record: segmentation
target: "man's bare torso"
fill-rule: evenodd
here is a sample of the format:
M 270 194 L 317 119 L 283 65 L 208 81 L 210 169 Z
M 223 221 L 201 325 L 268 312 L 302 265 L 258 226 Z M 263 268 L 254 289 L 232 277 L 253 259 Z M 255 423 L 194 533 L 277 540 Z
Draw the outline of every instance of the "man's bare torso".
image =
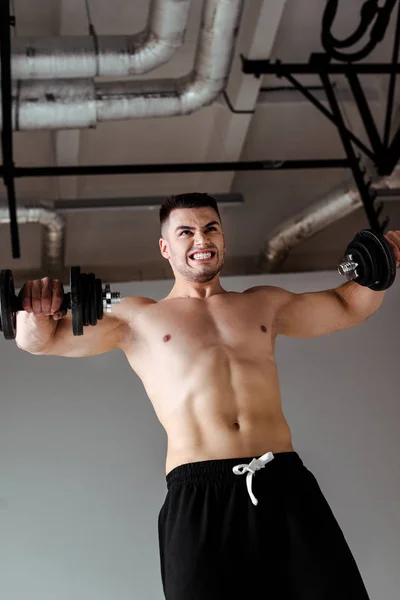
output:
M 130 313 L 129 332 L 122 347 L 133 369 L 141 379 L 159 420 L 167 433 L 168 443 L 166 473 L 184 463 L 207 460 L 261 455 L 268 451 L 277 452 L 293 450 L 290 430 L 282 411 L 277 369 L 274 356 L 276 336 L 274 329 L 274 316 L 277 310 L 272 297 L 269 303 L 267 293 L 249 290 L 243 293 L 216 294 L 206 299 L 184 298 L 165 299 L 158 302 L 143 298 Z

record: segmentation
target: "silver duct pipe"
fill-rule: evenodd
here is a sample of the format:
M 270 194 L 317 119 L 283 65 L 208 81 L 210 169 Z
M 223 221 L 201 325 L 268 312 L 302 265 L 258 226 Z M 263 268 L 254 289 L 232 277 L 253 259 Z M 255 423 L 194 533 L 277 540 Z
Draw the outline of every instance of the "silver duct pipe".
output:
M 350 186 L 346 189 L 341 188 L 327 195 L 323 200 L 316 203 L 282 223 L 272 232 L 261 253 L 257 271 L 264 273 L 277 273 L 293 248 L 303 241 L 311 238 L 331 224 L 358 210 L 363 204 L 357 189 Z
M 182 46 L 187 26 L 191 0 L 151 0 L 149 22 L 145 29 L 137 34 L 129 36 L 100 36 L 96 38 L 88 36 L 65 36 L 53 38 L 37 38 L 17 37 L 12 39 L 12 54 L 11 59 L 12 79 L 19 80 L 78 78 L 91 78 L 99 76 L 128 76 L 146 73 L 169 61 L 178 48 Z
M 97 83 L 91 80 L 23 81 L 13 85 L 13 129 L 22 131 L 44 129 L 87 128 L 96 126 L 97 122 L 161 116 L 175 116 L 189 114 L 213 102 L 226 85 L 233 56 L 233 52 L 244 0 L 206 0 L 203 9 L 201 30 L 198 43 L 194 68 L 190 74 L 182 78 L 174 79 Z
M 44 226 L 43 244 L 43 270 L 47 273 L 49 277 L 59 278 L 64 265 L 65 227 L 65 221 L 58 213 L 53 210 L 43 206 L 17 207 L 17 219 L 19 225 L 23 224 L 32 223 L 39 224 Z M 8 207 L 0 207 L 0 225 L 9 223 L 10 219 Z
M 363 207 L 363 203 L 357 188 L 352 183 L 347 186 L 343 186 L 327 195 L 323 200 L 312 205 L 303 211 L 280 224 L 271 234 L 260 255 L 257 271 L 265 273 L 277 273 L 294 247 L 303 241 L 311 238 L 331 224 L 345 217 Z M 394 189 L 400 187 L 400 168 L 396 167 L 391 176 L 377 179 L 372 189 Z

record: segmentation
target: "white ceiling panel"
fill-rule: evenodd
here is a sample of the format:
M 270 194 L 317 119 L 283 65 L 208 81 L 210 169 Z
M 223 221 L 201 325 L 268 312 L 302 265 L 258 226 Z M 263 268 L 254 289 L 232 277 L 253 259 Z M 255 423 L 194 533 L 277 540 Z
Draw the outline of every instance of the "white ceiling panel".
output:
M 11 14 L 16 15 L 16 25 L 14 33 L 19 36 L 54 36 L 59 34 L 60 4 L 58 0 L 54 2 L 51 0 L 40 0 L 33 2 L 30 0 L 12 0 L 11 5 Z

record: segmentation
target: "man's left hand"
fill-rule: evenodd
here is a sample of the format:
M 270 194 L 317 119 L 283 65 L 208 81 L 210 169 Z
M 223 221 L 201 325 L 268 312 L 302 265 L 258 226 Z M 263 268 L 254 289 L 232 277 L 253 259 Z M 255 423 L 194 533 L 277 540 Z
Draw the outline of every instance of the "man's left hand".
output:
M 390 231 L 384 236 L 391 246 L 394 252 L 396 259 L 396 266 L 399 267 L 400 265 L 400 231 L 398 230 L 396 231 Z

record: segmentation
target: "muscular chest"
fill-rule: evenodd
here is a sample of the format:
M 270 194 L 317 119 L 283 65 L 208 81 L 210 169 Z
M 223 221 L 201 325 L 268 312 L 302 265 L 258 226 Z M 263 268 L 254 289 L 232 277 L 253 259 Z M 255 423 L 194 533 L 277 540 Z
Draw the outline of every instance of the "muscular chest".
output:
M 168 357 L 178 353 L 181 359 L 185 357 L 189 360 L 195 360 L 200 351 L 217 346 L 226 348 L 235 353 L 238 358 L 249 359 L 255 356 L 261 357 L 272 350 L 273 342 L 271 328 L 273 316 L 271 307 L 261 304 L 257 298 L 240 294 L 228 295 L 213 297 L 207 301 L 192 299 L 177 299 L 154 304 L 145 309 L 135 323 L 136 345 L 151 352 L 156 352 L 158 356 Z

